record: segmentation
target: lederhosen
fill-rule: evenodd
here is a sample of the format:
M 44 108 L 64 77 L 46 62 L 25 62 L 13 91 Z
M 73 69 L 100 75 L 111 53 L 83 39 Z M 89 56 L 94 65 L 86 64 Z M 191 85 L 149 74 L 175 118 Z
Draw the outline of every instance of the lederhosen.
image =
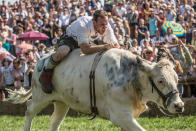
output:
M 79 48 L 78 43 L 78 42 L 71 37 L 67 35 L 66 34 L 65 32 L 58 41 L 57 43 L 58 47 L 63 46 L 61 45 L 65 45 L 69 46 L 70 50 L 71 51 L 77 48 Z

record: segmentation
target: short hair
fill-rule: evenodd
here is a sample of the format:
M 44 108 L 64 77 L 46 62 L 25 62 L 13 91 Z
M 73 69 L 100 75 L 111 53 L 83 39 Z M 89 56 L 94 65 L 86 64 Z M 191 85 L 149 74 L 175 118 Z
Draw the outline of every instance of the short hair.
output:
M 93 20 L 96 21 L 97 21 L 98 17 L 104 18 L 108 16 L 108 14 L 103 10 L 96 10 L 93 15 Z
M 2 65 L 5 66 L 5 64 L 3 63 L 8 62 L 8 65 L 10 65 L 12 61 L 10 60 L 12 59 L 4 58 L 2 62 Z

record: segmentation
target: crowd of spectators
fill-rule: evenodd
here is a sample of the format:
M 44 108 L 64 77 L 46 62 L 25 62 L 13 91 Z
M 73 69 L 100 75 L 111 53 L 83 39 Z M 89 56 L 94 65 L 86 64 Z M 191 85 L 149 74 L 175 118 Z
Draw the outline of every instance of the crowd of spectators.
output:
M 0 88 L 9 87 L 13 89 L 18 89 L 22 87 L 30 88 L 31 82 L 31 78 L 35 65 L 39 59 L 49 52 L 54 50 L 58 41 L 68 25 L 81 16 L 92 16 L 93 12 L 98 9 L 105 9 L 108 13 L 109 21 L 114 31 L 116 37 L 121 47 L 122 48 L 128 50 L 137 55 L 139 55 L 145 59 L 153 62 L 157 62 L 163 57 L 170 59 L 176 66 L 176 72 L 178 73 L 180 80 L 179 88 L 185 97 L 192 97 L 196 96 L 196 84 L 195 86 L 196 73 L 196 4 L 194 0 L 20 0 L 12 4 L 8 3 L 7 6 L 3 0 L 2 2 L 0 12 L 0 51 L 5 50 L 11 53 L 14 57 L 10 57 L 0 54 Z M 38 31 L 46 34 L 49 38 L 48 40 L 40 41 L 22 41 L 17 39 L 19 35 L 29 31 Z M 168 28 L 166 33 L 161 27 L 164 21 L 173 21 L 181 24 L 185 31 L 185 34 L 181 37 L 176 37 L 173 33 L 171 28 Z M 31 50 L 19 48 L 16 46 L 23 43 L 28 43 L 34 46 Z M 102 40 L 96 40 L 95 43 L 100 44 Z

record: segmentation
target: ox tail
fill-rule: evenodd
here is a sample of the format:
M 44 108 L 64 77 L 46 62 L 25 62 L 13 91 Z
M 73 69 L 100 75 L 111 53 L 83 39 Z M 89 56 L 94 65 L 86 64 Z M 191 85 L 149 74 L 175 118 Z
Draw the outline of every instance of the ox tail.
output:
M 22 87 L 18 90 L 5 89 L 8 91 L 8 98 L 6 98 L 2 101 L 7 101 L 12 103 L 15 104 L 21 104 L 27 101 L 32 95 L 32 87 L 31 89 L 27 91 Z

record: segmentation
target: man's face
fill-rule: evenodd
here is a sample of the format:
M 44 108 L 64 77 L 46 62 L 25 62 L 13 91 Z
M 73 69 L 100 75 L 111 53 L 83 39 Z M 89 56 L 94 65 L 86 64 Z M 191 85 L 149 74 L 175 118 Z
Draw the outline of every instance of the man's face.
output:
M 97 32 L 102 35 L 103 34 L 104 34 L 108 26 L 108 19 L 109 18 L 105 17 L 104 18 L 98 17 L 97 21 L 93 21 L 94 27 L 96 32 Z

